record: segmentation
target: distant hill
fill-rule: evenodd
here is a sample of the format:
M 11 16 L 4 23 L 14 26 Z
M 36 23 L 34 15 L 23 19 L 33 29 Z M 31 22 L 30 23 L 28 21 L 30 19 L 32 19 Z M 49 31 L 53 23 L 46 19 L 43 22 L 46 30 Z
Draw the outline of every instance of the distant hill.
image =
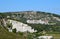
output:
M 1 23 L 1 19 L 5 18 L 7 20 L 7 19 L 15 20 L 21 22 L 30 26 L 35 29 L 34 30 L 37 30 L 36 34 L 34 33 L 36 35 L 36 34 L 39 34 L 40 35 L 39 33 L 46 32 L 46 33 L 50 33 L 50 32 L 56 34 L 57 33 L 60 34 L 59 32 L 60 32 L 60 15 L 54 14 L 53 13 L 48 13 L 48 12 L 41 12 L 41 11 L 21 11 L 21 12 L 4 12 L 4 13 L 0 13 L 0 23 Z M 11 33 L 7 31 L 5 32 L 5 30 L 3 28 L 0 28 L 0 31 L 1 31 L 0 36 L 2 35 L 2 36 L 4 36 L 4 38 L 9 39 L 9 38 L 16 39 L 14 37 L 16 36 L 16 33 L 15 34 L 14 33 Z M 20 39 L 19 36 L 21 37 L 20 35 L 17 36 L 17 39 Z M 7 38 L 8 35 L 9 37 Z M 1 34 L 2 32 L 3 34 Z M 0 37 L 3 38 L 3 37 Z M 3 29 L 1 30 L 1 29 Z M 5 34 L 7 34 L 5 35 Z M 13 36 L 11 37 L 11 36 Z M 28 21 L 28 22 L 27 22 Z M 4 30 L 4 31 L 3 30 Z M 5 32 L 5 33 L 4 32 Z M 4 35 L 3 34 L 4 34 Z M 5 36 L 6 36 L 6 37 Z
M 47 20 L 51 25 L 51 23 L 55 24 L 59 24 L 60 22 L 60 15 L 50 13 L 38 11 L 23 11 L 19 12 L 10 12 L 0 13 L 0 16 L 7 18 L 8 16 L 10 19 L 14 19 L 19 20 L 25 23 L 26 23 L 27 20 L 37 20 L 41 19 L 42 20 Z

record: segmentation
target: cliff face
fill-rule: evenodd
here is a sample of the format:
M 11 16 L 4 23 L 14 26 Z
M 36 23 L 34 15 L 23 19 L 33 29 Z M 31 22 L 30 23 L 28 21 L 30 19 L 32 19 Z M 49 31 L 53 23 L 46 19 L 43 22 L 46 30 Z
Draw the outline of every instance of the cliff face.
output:
M 36 32 L 38 32 L 36 30 L 32 29 L 32 27 L 28 25 L 21 22 L 20 22 L 13 20 L 8 20 L 9 23 L 12 23 L 12 29 L 15 29 L 15 27 L 17 31 L 15 32 L 27 32 L 27 31 L 31 33 Z

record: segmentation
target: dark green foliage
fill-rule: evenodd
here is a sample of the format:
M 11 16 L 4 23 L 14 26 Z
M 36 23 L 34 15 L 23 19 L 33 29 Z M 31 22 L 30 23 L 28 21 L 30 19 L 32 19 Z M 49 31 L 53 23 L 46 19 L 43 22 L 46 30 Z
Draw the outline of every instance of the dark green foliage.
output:
M 14 31 L 12 32 L 16 33 L 16 28 L 15 28 L 11 30 Z
M 12 29 L 12 23 L 7 23 L 7 27 Z
M 54 14 L 53 15 L 53 16 L 58 17 L 60 18 L 60 15 Z
M 42 32 L 44 29 L 47 33 L 48 32 L 52 31 L 55 32 L 53 31 L 60 32 L 60 26 L 49 25 L 45 25 L 37 24 L 27 24 L 29 25 L 36 30 L 38 31 L 36 32 Z

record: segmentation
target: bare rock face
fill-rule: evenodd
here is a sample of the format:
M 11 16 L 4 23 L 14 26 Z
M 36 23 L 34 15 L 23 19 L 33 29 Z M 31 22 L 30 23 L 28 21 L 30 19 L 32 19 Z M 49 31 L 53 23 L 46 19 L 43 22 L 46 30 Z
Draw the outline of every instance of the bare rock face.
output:
M 20 22 L 13 20 L 9 20 L 6 22 L 12 23 L 12 29 L 15 29 L 15 27 L 17 31 L 15 32 L 27 32 L 27 31 L 31 33 L 36 32 L 38 31 L 33 29 L 32 28 L 32 27 L 28 25 L 21 22 Z M 12 30 L 8 28 L 10 32 Z

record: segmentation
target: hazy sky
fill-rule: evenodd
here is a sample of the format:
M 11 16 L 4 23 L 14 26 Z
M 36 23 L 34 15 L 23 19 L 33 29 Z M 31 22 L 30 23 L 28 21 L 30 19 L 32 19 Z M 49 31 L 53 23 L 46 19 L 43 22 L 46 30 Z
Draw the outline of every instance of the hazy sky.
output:
M 12 11 L 10 12 L 15 11 L 27 11 L 25 10 L 30 11 L 28 10 L 32 11 L 31 10 L 35 11 L 39 11 L 50 12 L 58 14 L 60 14 L 60 0 L 0 0 L 0 12 L 8 12 Z

